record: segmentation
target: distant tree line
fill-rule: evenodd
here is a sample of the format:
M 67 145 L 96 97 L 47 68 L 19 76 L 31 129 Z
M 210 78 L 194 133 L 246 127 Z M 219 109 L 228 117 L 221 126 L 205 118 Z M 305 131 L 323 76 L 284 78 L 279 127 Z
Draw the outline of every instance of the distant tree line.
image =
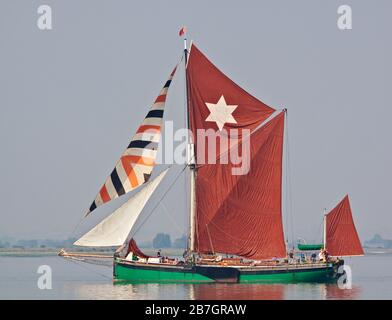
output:
M 72 244 L 78 239 L 74 238 L 69 238 L 64 240 L 42 239 L 44 240 L 32 239 L 22 239 L 16 240 L 12 239 L 6 239 L 2 238 L 0 241 L 0 248 L 66 248 L 70 248 L 74 245 Z M 157 249 L 164 248 L 172 248 L 185 249 L 187 246 L 187 238 L 185 234 L 178 238 L 172 241 L 170 235 L 165 233 L 158 233 L 153 239 L 152 241 L 142 242 L 139 245 L 139 247 L 144 248 L 153 248 Z
M 379 234 L 375 234 L 371 240 L 365 241 L 364 246 L 364 247 L 369 248 L 378 248 L 391 249 L 392 247 L 392 240 L 387 239 L 383 239 Z
M 8 248 L 10 247 L 10 243 L 8 241 L 4 241 L 0 240 L 0 248 Z
M 176 239 L 172 243 L 170 235 L 165 233 L 158 233 L 154 238 L 152 242 L 152 247 L 157 249 L 162 248 L 186 248 L 187 246 L 187 239 L 186 235 L 182 235 L 181 237 Z
M 67 248 L 72 247 L 73 243 L 78 239 L 75 238 L 69 238 L 65 240 L 41 239 L 43 240 L 31 239 L 8 240 L 0 240 L 0 248 Z

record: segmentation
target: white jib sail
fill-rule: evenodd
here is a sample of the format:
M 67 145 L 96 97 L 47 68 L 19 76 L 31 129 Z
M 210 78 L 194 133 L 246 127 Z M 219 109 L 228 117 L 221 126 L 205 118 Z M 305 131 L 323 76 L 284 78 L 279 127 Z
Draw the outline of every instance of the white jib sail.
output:
M 133 196 L 125 203 L 106 218 L 76 241 L 74 245 L 91 247 L 118 246 L 124 244 L 132 228 L 135 224 L 139 216 L 147 202 L 169 169 L 167 169 L 161 173 L 153 180 L 149 182 L 137 193 Z

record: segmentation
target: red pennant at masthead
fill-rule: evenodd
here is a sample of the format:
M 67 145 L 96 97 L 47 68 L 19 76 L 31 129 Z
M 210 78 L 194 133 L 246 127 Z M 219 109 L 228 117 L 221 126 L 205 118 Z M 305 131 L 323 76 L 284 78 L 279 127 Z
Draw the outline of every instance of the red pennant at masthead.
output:
M 185 35 L 186 33 L 187 29 L 184 25 L 179 31 L 179 35 L 180 37 Z

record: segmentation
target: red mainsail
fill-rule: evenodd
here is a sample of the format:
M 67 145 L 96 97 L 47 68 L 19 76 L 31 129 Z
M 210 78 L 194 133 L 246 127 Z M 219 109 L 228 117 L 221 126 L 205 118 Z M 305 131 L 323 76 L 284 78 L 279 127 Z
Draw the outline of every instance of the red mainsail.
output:
M 364 255 L 364 252 L 354 224 L 348 196 L 347 194 L 342 201 L 331 211 L 326 216 L 326 248 L 330 255 L 335 256 L 353 256 Z
M 217 104 L 223 95 L 226 104 L 238 106 L 232 113 L 235 123 L 229 122 L 225 124 L 225 128 L 242 128 L 253 129 L 259 125 L 272 114 L 275 110 L 254 97 L 240 87 L 213 65 L 201 51 L 194 45 L 194 44 L 191 46 L 187 70 L 187 74 L 189 86 L 189 103 L 191 110 L 190 114 L 192 129 L 199 128 L 211 128 L 215 130 L 220 129 L 215 121 L 205 120 L 210 116 L 210 111 L 206 104 Z
M 284 127 L 284 113 L 281 112 L 260 128 L 255 129 L 275 111 L 242 89 L 220 71 L 193 45 L 191 49 L 187 70 L 191 124 L 195 139 L 195 144 L 199 144 L 197 131 L 201 129 L 210 129 L 220 132 L 236 129 L 249 129 L 251 133 L 249 141 L 250 170 L 245 174 L 233 175 L 233 168 L 238 166 L 230 162 L 226 164 L 209 162 L 205 164 L 199 161 L 200 155 L 197 147 L 196 159 L 197 163 L 196 184 L 196 224 L 195 249 L 202 253 L 215 252 L 231 254 L 258 260 L 285 257 L 286 253 L 283 231 L 281 208 L 283 137 Z M 216 159 L 229 151 L 233 144 L 226 146 L 220 146 Z M 237 144 L 242 144 L 240 138 Z

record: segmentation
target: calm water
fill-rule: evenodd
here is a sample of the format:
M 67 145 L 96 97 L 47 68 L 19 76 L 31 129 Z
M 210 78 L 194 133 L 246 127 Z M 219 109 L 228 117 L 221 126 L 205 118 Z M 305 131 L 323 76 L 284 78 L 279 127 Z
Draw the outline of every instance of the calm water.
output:
M 315 284 L 276 284 L 272 285 L 260 284 L 201 284 L 197 285 L 185 284 L 149 284 L 127 285 L 113 285 L 111 275 L 112 271 L 111 267 L 100 266 L 65 260 L 56 256 L 26 257 L 10 257 L 0 256 L 0 299 L 392 299 L 392 254 L 372 254 L 364 257 L 345 259 L 352 269 L 353 281 L 353 288 L 349 290 L 340 290 L 337 285 Z M 48 265 L 52 267 L 52 290 L 38 290 L 37 282 L 39 275 L 36 271 L 40 265 Z

